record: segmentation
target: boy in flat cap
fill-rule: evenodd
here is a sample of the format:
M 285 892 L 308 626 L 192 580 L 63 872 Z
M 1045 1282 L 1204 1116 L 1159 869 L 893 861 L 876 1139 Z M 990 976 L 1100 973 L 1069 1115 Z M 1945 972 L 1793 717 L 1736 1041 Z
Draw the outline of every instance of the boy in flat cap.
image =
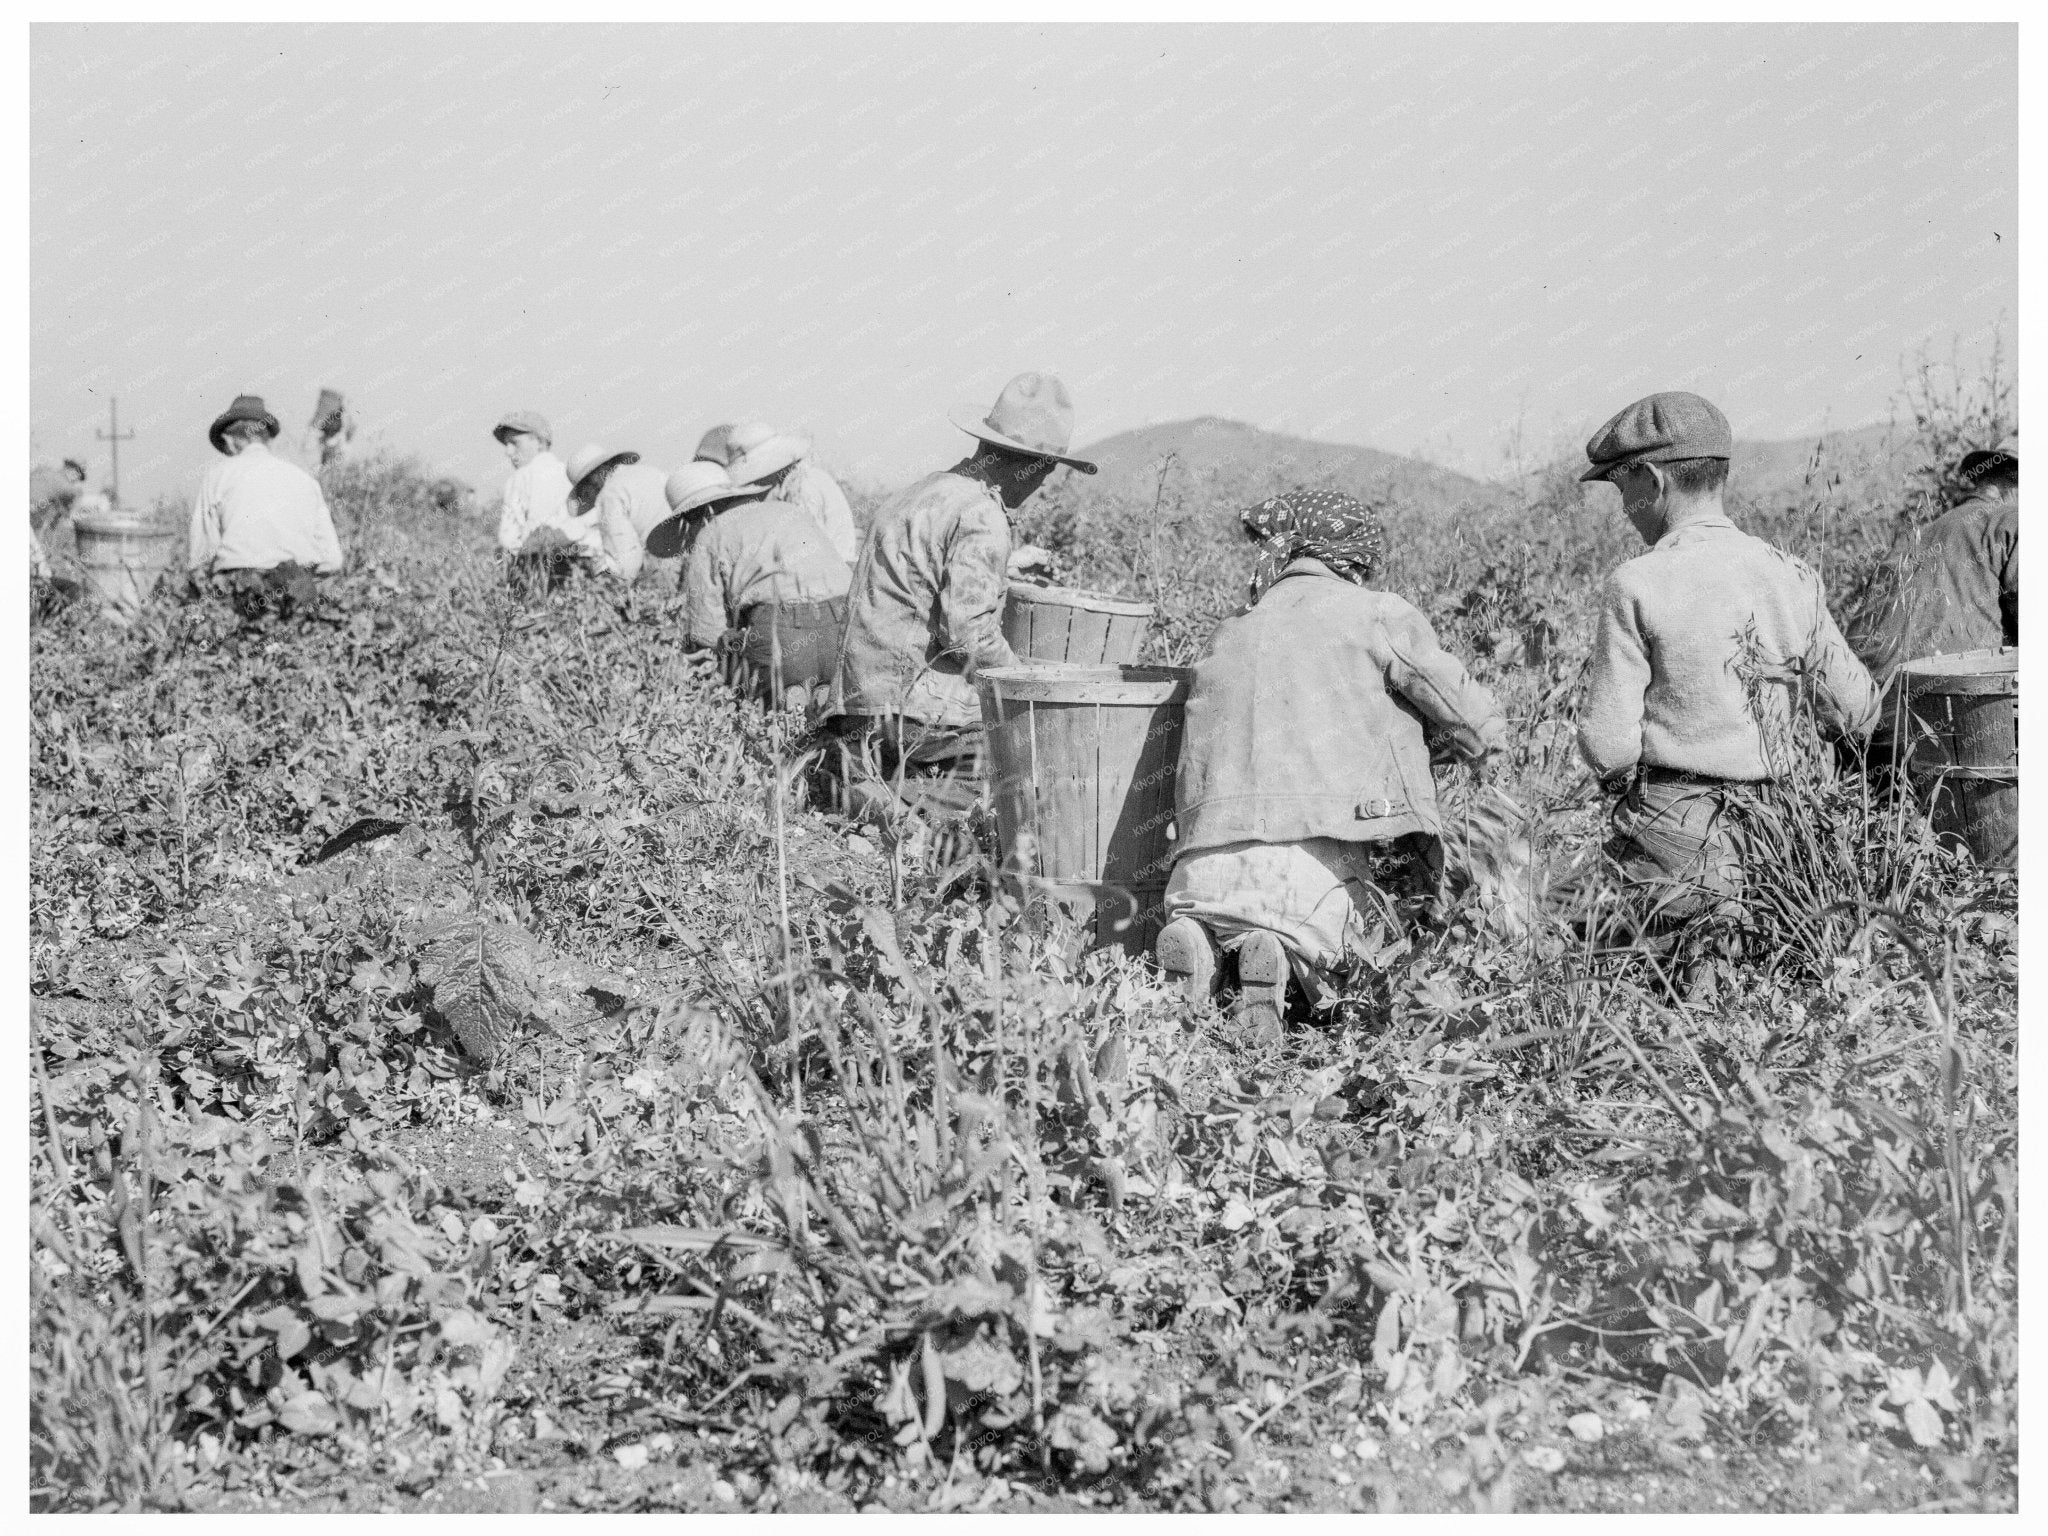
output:
M 1735 527 L 1723 504 L 1733 437 L 1723 413 L 1695 394 L 1665 391 L 1639 400 L 1610 419 L 1589 441 L 1587 481 L 1609 480 L 1620 491 L 1624 513 L 1650 550 L 1614 570 L 1605 585 L 1579 712 L 1579 746 L 1604 788 L 1616 795 L 1611 848 L 1657 930 L 1713 909 L 1742 889 L 1742 849 L 1729 813 L 1747 787 L 1765 785 L 1788 774 L 1807 749 L 1798 720 L 1809 712 L 1822 736 L 1862 738 L 1875 720 L 1876 696 L 1869 674 L 1849 649 L 1827 608 L 1821 581 L 1805 564 Z
M 2018 645 L 2017 451 L 2009 445 L 1970 451 L 1957 463 L 1956 476 L 1969 490 L 1947 513 L 1913 530 L 1887 564 L 1879 568 L 1847 630 L 1848 642 L 1872 675 L 1880 692 L 1888 694 L 1901 666 L 1919 658 Z M 1888 759 L 1897 728 L 1898 700 L 1889 695 L 1870 744 L 1873 762 Z
M 603 540 L 594 519 L 577 517 L 568 506 L 572 487 L 564 463 L 552 452 L 550 424 L 535 411 L 513 411 L 502 416 L 492 429 L 514 470 L 504 483 L 497 537 L 500 550 L 517 555 L 532 544 L 537 548 L 567 546 L 570 555 L 594 567 L 604 560 Z
M 853 572 L 847 620 L 827 724 L 843 748 L 831 757 L 851 809 L 887 818 L 903 804 L 942 815 L 962 813 L 976 801 L 981 788 L 983 735 L 975 678 L 981 669 L 1016 664 L 1001 627 L 1013 541 L 1007 513 L 1021 507 L 1062 463 L 1094 474 L 1096 466 L 1068 454 L 1075 414 L 1065 385 L 1050 375 L 1028 372 L 1011 380 L 991 409 L 956 411 L 953 423 L 978 440 L 974 454 L 915 483 L 879 509 Z

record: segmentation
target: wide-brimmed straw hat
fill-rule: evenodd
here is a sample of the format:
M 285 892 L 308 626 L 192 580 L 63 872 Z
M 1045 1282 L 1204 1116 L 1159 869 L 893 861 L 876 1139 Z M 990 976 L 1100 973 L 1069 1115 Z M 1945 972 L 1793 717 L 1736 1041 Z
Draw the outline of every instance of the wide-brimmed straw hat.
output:
M 1067 452 L 1072 436 L 1075 413 L 1067 389 L 1056 376 L 1029 371 L 1010 380 L 994 405 L 985 412 L 971 406 L 956 407 L 949 417 L 954 425 L 983 441 L 1008 450 L 1037 457 L 1054 459 L 1091 475 L 1098 472 L 1095 464 L 1072 456 Z
M 552 445 L 552 432 L 547 420 L 537 412 L 522 410 L 505 412 L 491 430 L 493 437 L 503 443 L 510 434 L 529 433 Z
M 645 536 L 647 553 L 660 557 L 670 557 L 680 552 L 690 515 L 721 502 L 763 495 L 767 488 L 756 484 L 735 484 L 723 466 L 703 461 L 695 461 L 674 471 L 668 478 L 663 489 L 672 514 L 655 525 Z
M 728 433 L 728 441 L 734 456 L 727 461 L 729 471 L 736 484 L 760 481 L 797 463 L 810 452 L 810 440 L 798 434 L 777 432 L 765 423 L 754 421 L 731 426 Z
M 279 421 L 266 407 L 261 397 L 254 395 L 241 395 L 236 397 L 228 409 L 215 419 L 208 430 L 209 440 L 217 452 L 226 453 L 222 435 L 226 428 L 239 422 L 252 421 L 263 424 L 270 439 L 276 439 L 281 429 Z
M 581 486 L 582 482 L 600 469 L 611 463 L 637 463 L 641 457 L 637 452 L 629 451 L 614 452 L 598 444 L 587 444 L 574 454 L 564 468 L 573 492 Z

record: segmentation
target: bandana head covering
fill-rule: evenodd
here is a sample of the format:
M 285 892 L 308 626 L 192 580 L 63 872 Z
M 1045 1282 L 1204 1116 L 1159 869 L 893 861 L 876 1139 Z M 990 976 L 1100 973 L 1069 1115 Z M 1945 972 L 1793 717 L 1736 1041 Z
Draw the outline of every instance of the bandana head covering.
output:
M 1378 514 L 1371 508 L 1342 492 L 1298 489 L 1243 510 L 1240 522 L 1260 547 L 1250 583 L 1249 603 L 1254 605 L 1293 560 L 1305 557 L 1320 560 L 1341 578 L 1363 586 L 1378 576 L 1384 564 L 1384 530 Z

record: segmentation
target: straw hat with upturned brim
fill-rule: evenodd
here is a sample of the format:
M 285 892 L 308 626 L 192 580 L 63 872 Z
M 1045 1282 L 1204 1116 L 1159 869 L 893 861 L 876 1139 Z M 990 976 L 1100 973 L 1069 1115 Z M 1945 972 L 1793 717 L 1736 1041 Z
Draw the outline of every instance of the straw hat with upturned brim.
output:
M 730 424 L 720 424 L 708 429 L 701 438 L 692 457 L 695 461 L 708 462 L 724 466 L 729 464 L 737 452 L 732 445 L 730 439 L 733 428 Z
M 734 456 L 728 462 L 728 470 L 735 483 L 748 483 L 763 480 L 792 466 L 807 456 L 810 450 L 809 440 L 800 434 L 776 432 L 765 423 L 749 422 L 730 427 L 728 435 L 729 446 Z
M 1068 390 L 1056 376 L 1029 371 L 1010 380 L 993 406 L 983 413 L 973 406 L 956 407 L 950 414 L 952 424 L 984 442 L 1014 452 L 1040 458 L 1050 458 L 1093 476 L 1098 466 L 1068 454 L 1075 414 Z
M 571 457 L 564 469 L 572 489 L 572 494 L 581 488 L 584 481 L 601 469 L 612 463 L 627 464 L 638 462 L 641 456 L 637 452 L 629 451 L 614 452 L 598 444 L 587 444 Z
M 665 558 L 679 554 L 691 515 L 722 502 L 763 496 L 768 488 L 757 484 L 734 484 L 723 466 L 703 461 L 695 461 L 672 472 L 664 487 L 672 515 L 656 524 L 646 535 L 645 546 L 649 554 Z
M 268 438 L 275 439 L 282 429 L 279 421 L 266 407 L 261 397 L 253 395 L 241 395 L 236 397 L 227 410 L 214 420 L 208 430 L 209 440 L 217 452 L 226 453 L 223 437 L 226 428 L 239 422 L 250 421 L 259 423 L 265 427 Z

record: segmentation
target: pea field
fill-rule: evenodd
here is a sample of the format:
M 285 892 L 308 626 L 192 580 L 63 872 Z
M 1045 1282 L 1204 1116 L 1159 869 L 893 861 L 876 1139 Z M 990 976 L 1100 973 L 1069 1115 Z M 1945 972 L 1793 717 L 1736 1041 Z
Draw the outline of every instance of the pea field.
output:
M 683 651 L 673 568 L 637 584 L 510 582 L 483 520 L 436 506 L 424 466 L 372 458 L 326 476 L 350 568 L 310 605 L 159 596 L 129 628 L 51 602 L 30 626 L 30 1494 L 34 1510 L 2003 1510 L 2017 1503 L 2017 884 L 1937 845 L 1915 816 L 1817 760 L 1740 926 L 1677 988 L 1669 955 L 1594 947 L 1576 916 L 1601 899 L 1602 802 L 1573 751 L 1572 705 L 1598 583 L 1632 539 L 1606 487 L 1581 492 L 1563 458 L 1466 497 L 1343 484 L 1386 507 L 1394 587 L 1419 605 L 1511 717 L 1506 762 L 1442 770 L 1450 873 L 1441 909 L 1337 1013 L 1264 1051 L 1220 1008 L 1179 1003 L 1141 960 L 1022 915 L 982 856 L 945 864 L 825 813 L 808 790 L 808 725 L 739 702 Z M 1244 593 L 1240 505 L 1292 483 L 1290 464 L 1247 461 L 1100 487 L 1062 479 L 1016 518 L 1066 581 L 1155 601 L 1150 659 L 1185 664 Z M 1843 473 L 1818 451 L 1787 494 L 1735 499 L 1738 520 L 1820 565 L 1842 605 L 1925 491 L 1913 474 Z

